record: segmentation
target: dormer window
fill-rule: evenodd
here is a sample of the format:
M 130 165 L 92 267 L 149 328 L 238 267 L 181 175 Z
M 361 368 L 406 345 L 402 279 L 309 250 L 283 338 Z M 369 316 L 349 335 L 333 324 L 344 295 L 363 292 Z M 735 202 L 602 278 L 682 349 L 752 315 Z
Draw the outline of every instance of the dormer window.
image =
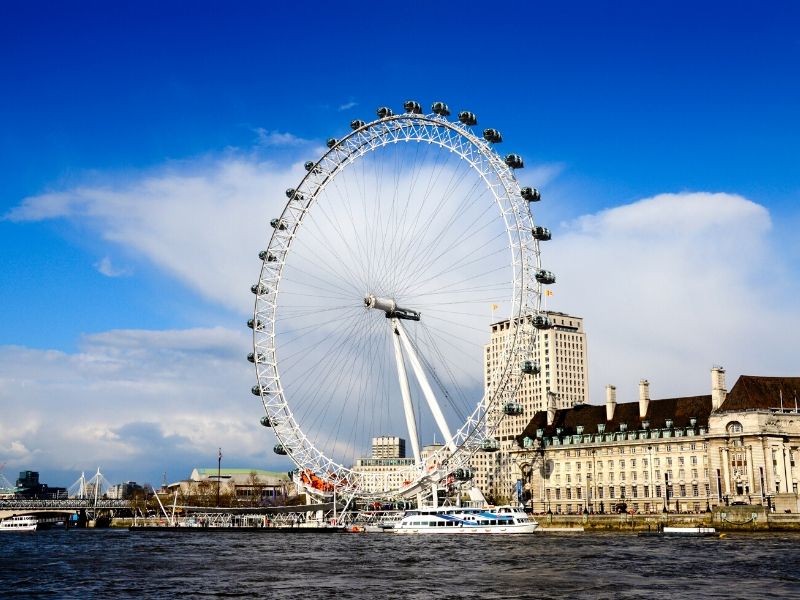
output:
M 732 421 L 727 425 L 726 429 L 729 434 L 742 433 L 743 431 L 743 427 L 741 423 L 737 421 Z
M 537 438 L 541 438 L 543 435 L 543 430 L 542 428 L 538 428 L 536 431 L 536 436 Z
M 691 427 L 695 427 L 697 422 L 697 420 L 695 417 L 691 417 L 689 420 L 690 425 Z
M 646 430 L 649 429 L 650 424 L 648 420 L 644 420 L 643 422 L 642 420 L 642 428 Z
M 665 424 L 665 425 L 667 429 L 671 429 L 673 426 L 673 420 L 671 419 L 666 419 Z
M 620 423 L 619 425 L 619 429 L 622 433 L 623 432 L 627 431 L 627 424 L 625 423 Z
M 597 429 L 598 433 L 602 433 L 601 434 L 605 432 L 605 424 L 601 423 L 597 425 Z
M 583 425 L 580 425 L 576 426 L 576 432 L 578 435 L 582 435 L 584 430 L 584 426 Z
M 560 436 L 563 430 L 563 429 L 559 427 L 557 428 L 556 429 L 556 433 L 559 437 Z

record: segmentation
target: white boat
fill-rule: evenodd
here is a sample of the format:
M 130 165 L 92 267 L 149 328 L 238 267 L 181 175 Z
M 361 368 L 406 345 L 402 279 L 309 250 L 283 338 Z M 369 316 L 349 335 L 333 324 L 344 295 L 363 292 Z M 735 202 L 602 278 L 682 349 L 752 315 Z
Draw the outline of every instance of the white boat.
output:
M 0 521 L 0 532 L 13 532 L 36 531 L 38 524 L 36 517 L 30 516 L 13 516 L 11 517 Z
M 715 536 L 716 532 L 715 528 L 696 526 L 694 527 L 663 527 L 662 532 L 664 535 L 671 536 L 694 536 L 698 537 Z
M 523 509 L 509 506 L 500 506 L 485 509 L 456 507 L 422 508 L 407 511 L 401 520 L 386 531 L 397 534 L 517 534 L 532 533 L 540 526 L 535 520 L 525 513 Z

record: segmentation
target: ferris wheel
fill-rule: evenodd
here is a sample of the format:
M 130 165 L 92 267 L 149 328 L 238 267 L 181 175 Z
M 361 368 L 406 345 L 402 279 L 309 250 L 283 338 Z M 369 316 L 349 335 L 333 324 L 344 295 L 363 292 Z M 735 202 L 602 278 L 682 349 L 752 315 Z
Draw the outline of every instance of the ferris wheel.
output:
M 416 101 L 407 101 L 401 114 L 383 106 L 371 123 L 355 119 L 344 137 L 329 140 L 320 159 L 304 163 L 306 174 L 295 188 L 286 190 L 287 201 L 281 214 L 272 221 L 268 247 L 259 254 L 262 264 L 259 279 L 251 288 L 256 297 L 253 317 L 247 324 L 253 331 L 254 351 L 247 357 L 255 366 L 257 381 L 251 391 L 262 400 L 266 414 L 260 421 L 278 437 L 274 452 L 290 457 L 306 481 L 322 492 L 334 490 L 355 495 L 408 496 L 445 479 L 470 479 L 469 461 L 474 452 L 498 450 L 499 443 L 491 434 L 505 415 L 520 413 L 514 397 L 523 377 L 539 371 L 532 353 L 537 328 L 547 327 L 547 317 L 540 312 L 542 287 L 555 281 L 553 274 L 541 268 L 539 242 L 550 238 L 548 230 L 535 226 L 529 205 L 541 198 L 534 188 L 520 186 L 514 174 L 524 163 L 518 154 L 499 155 L 494 148 L 503 138 L 495 128 L 476 133 L 477 117 L 466 110 L 451 121 L 448 105 L 436 101 L 427 115 Z M 409 440 L 408 457 L 386 462 L 371 456 L 373 440 L 384 436 Z M 499 347 L 488 347 L 493 322 L 513 323 Z M 391 464 L 391 476 L 378 466 Z

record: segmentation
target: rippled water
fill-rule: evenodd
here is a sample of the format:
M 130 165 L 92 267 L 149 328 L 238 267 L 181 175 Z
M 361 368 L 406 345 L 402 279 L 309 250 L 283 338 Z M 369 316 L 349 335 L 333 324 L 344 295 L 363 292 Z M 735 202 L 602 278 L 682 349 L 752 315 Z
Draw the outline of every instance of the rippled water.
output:
M 98 598 L 225 597 L 255 597 L 296 599 L 353 598 L 455 599 L 556 598 L 800 598 L 800 534 L 729 534 L 727 538 L 677 539 L 640 538 L 629 534 L 538 534 L 517 537 L 405 536 L 374 534 L 295 535 L 252 533 L 130 533 L 125 530 L 55 530 L 24 534 L 3 534 L 0 538 L 0 597 Z

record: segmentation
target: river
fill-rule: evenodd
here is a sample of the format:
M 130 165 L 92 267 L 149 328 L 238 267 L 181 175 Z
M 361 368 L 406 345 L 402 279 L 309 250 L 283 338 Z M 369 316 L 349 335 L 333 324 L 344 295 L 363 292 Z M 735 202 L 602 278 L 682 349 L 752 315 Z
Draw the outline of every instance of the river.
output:
M 165 533 L 131 533 L 126 530 L 50 530 L 26 534 L 5 532 L 0 539 L 0 598 L 150 598 L 255 597 L 285 599 L 465 599 L 476 600 L 542 598 L 598 599 L 719 598 L 800 598 L 800 534 L 729 534 L 723 538 L 641 538 L 633 534 L 606 533 L 556 534 L 539 533 L 525 536 L 396 536 L 389 534 L 361 534 Z

